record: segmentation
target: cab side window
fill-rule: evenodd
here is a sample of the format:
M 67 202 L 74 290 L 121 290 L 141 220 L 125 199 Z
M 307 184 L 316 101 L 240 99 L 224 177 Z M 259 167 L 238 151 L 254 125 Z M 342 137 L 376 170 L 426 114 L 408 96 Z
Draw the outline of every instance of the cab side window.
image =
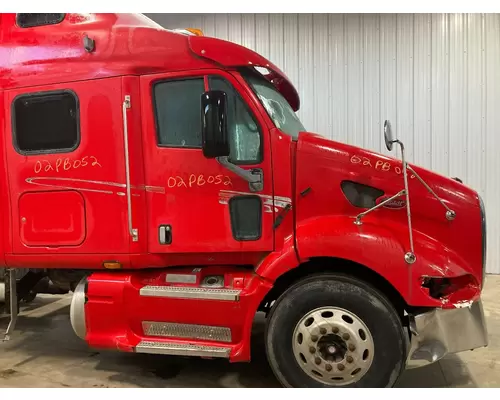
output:
M 22 154 L 60 153 L 73 151 L 78 147 L 80 140 L 79 113 L 78 99 L 75 93 L 69 90 L 53 91 L 21 95 L 13 99 L 12 114 L 14 145 L 17 151 Z
M 204 92 L 204 78 L 189 79 L 172 80 L 156 83 L 153 88 L 154 103 L 155 109 L 157 129 L 157 138 L 159 146 L 191 148 L 201 148 L 201 97 Z
M 252 164 L 259 163 L 262 159 L 261 146 L 262 137 L 258 123 L 247 105 L 240 96 L 236 90 L 228 81 L 221 77 L 215 76 L 209 76 L 209 86 L 211 90 L 221 90 L 227 93 L 228 107 L 227 111 L 228 113 L 227 120 L 228 134 L 230 141 L 230 153 L 229 160 L 236 164 Z
M 205 92 L 204 81 L 202 77 L 163 81 L 156 83 L 153 88 L 154 103 L 158 140 L 159 146 L 189 148 L 201 148 L 202 143 L 201 130 L 201 96 Z M 262 160 L 261 147 L 262 137 L 258 123 L 248 107 L 233 86 L 224 78 L 217 76 L 210 76 L 208 80 L 210 90 L 222 90 L 227 94 L 228 106 L 227 125 L 230 142 L 230 161 L 236 164 L 253 164 L 258 163 Z

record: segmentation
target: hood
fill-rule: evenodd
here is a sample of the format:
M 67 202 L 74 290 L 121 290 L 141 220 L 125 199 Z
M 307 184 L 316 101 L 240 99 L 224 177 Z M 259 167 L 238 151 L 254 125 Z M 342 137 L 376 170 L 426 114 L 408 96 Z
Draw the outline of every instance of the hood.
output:
M 313 133 L 303 132 L 298 137 L 296 156 L 296 218 L 299 256 L 307 244 L 300 236 L 312 222 L 326 221 L 331 232 L 323 232 L 320 236 L 335 235 L 343 242 L 349 234 L 353 241 L 346 245 L 353 246 L 345 256 L 355 255 L 362 257 L 365 249 L 358 247 L 363 239 L 367 243 L 384 242 L 384 251 L 393 251 L 396 261 L 392 266 L 395 277 L 408 269 L 403 256 L 409 249 L 409 239 L 406 202 L 405 197 L 400 197 L 366 215 L 363 219 L 363 225 L 358 227 L 354 223 L 356 216 L 404 189 L 402 162 L 394 158 L 346 144 L 333 141 Z M 457 181 L 420 167 L 410 165 L 456 215 L 453 220 L 447 220 L 446 209 L 410 171 L 407 175 L 409 188 L 413 235 L 417 262 L 411 267 L 415 274 L 414 279 L 419 279 L 423 276 L 456 276 L 471 274 L 481 283 L 484 269 L 483 241 L 484 237 L 480 199 L 476 191 Z M 376 252 L 357 261 L 366 264 L 381 256 Z M 320 231 L 315 227 L 308 230 L 317 232 L 315 240 L 319 241 Z M 309 193 L 302 198 L 300 193 Z
M 314 154 L 315 156 L 335 163 L 337 168 L 343 169 L 348 176 L 364 184 L 385 189 L 387 195 L 395 194 L 404 187 L 401 160 L 354 146 L 330 140 L 316 133 L 304 132 L 299 135 L 298 148 L 301 152 Z M 453 178 L 444 176 L 413 164 L 408 163 L 417 173 L 447 205 L 453 210 L 468 206 L 479 208 L 479 197 L 477 192 Z M 422 201 L 426 198 L 433 203 L 437 201 L 426 189 L 411 172 L 408 172 L 409 189 L 411 197 L 410 202 L 414 196 Z M 444 215 L 444 208 L 440 205 L 439 213 Z M 415 207 L 415 211 L 420 207 L 418 202 L 411 207 Z

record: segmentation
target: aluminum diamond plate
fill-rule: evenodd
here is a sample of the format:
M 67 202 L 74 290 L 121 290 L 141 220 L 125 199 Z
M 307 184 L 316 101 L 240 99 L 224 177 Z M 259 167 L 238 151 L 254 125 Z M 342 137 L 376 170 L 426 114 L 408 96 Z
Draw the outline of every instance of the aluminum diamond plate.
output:
M 144 334 L 148 336 L 174 337 L 179 338 L 198 339 L 205 340 L 211 340 L 223 342 L 231 342 L 231 330 L 226 327 L 222 327 L 202 325 L 186 324 L 179 323 L 159 322 L 144 321 L 142 323 Z

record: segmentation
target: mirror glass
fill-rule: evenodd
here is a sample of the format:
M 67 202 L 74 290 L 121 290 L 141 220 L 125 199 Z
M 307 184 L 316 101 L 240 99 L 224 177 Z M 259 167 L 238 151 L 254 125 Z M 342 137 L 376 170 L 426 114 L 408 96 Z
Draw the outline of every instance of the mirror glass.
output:
M 386 148 L 390 151 L 392 151 L 393 145 L 395 141 L 393 136 L 391 124 L 389 120 L 385 120 L 384 127 L 384 136 Z
M 202 139 L 202 148 L 204 156 L 208 158 L 212 158 L 228 156 L 230 151 L 227 128 L 227 96 L 224 91 L 216 90 L 212 90 L 202 94 L 201 101 Z

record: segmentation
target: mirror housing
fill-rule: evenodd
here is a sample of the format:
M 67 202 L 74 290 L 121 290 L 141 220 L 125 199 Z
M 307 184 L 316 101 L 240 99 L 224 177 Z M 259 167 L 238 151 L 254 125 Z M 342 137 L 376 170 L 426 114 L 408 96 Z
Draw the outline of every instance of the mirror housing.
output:
M 393 147 L 393 145 L 396 141 L 393 136 L 391 124 L 389 120 L 385 120 L 384 125 L 384 134 L 385 144 L 388 151 L 392 151 Z
M 207 158 L 213 158 L 229 156 L 230 151 L 227 127 L 227 96 L 225 92 L 217 90 L 213 90 L 202 93 L 201 100 L 202 143 L 203 155 Z

